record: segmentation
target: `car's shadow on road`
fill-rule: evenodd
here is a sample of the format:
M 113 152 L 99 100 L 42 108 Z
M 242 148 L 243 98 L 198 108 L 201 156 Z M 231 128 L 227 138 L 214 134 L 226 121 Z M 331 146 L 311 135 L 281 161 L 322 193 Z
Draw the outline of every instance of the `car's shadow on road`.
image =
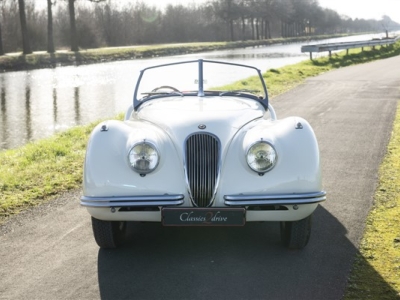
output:
M 130 224 L 128 231 L 131 240 L 118 250 L 99 250 L 98 259 L 98 276 L 101 299 L 341 299 L 347 280 L 348 273 L 357 250 L 346 237 L 346 229 L 326 209 L 320 206 L 314 214 L 312 238 L 305 249 L 297 251 L 284 249 L 280 242 L 279 223 L 248 223 L 245 227 L 233 228 L 163 227 L 159 224 Z M 388 296 L 396 294 L 371 267 L 371 271 L 375 274 L 374 281 L 380 281 L 387 286 Z

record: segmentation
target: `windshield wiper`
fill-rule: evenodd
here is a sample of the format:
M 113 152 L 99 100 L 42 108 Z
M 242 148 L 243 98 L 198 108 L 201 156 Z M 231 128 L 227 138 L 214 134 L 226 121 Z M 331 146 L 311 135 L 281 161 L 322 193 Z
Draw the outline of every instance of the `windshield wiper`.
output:
M 256 96 L 255 93 L 260 93 L 260 90 L 259 90 L 242 89 L 238 90 L 232 90 L 228 91 L 220 92 L 219 96 L 230 95 L 231 95 L 244 94 L 242 93 L 253 95 L 251 96 Z
M 162 95 L 176 95 L 183 96 L 185 95 L 181 92 L 174 91 L 168 92 L 164 92 L 161 91 L 157 92 L 144 92 L 140 94 L 149 96 Z

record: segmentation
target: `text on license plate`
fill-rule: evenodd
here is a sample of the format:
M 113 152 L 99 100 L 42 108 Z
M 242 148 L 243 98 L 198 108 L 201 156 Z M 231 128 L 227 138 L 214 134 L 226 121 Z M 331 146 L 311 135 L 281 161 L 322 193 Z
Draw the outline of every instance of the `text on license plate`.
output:
M 162 218 L 164 226 L 243 226 L 245 223 L 245 208 L 162 208 Z

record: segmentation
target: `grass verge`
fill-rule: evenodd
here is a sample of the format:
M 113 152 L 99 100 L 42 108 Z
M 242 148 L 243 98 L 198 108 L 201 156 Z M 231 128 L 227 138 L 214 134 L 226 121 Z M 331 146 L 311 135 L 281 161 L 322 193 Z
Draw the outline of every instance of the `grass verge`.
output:
M 367 218 L 365 232 L 359 248 L 359 252 L 356 256 L 346 292 L 345 299 L 400 299 L 400 106 L 399 104 L 394 124 L 392 136 L 388 147 L 388 151 L 380 167 L 379 176 L 379 183 L 375 194 L 374 205 Z M 381 280 L 376 280 L 376 272 L 381 278 Z
M 81 186 L 82 178 L 82 171 L 86 145 L 89 135 L 95 123 L 84 126 L 76 127 L 47 139 L 31 143 L 18 149 L 0 151 L 0 224 L 10 215 L 17 213 L 22 210 L 48 201 L 55 195 Z M 381 167 L 380 176 L 380 184 L 375 197 L 376 203 L 368 218 L 365 235 L 350 278 L 346 299 L 393 299 L 393 291 L 400 293 L 400 204 L 400 108 L 396 118 L 393 136 L 388 149 L 388 153 Z M 400 42 L 392 46 L 369 51 L 352 50 L 350 56 L 344 53 L 336 54 L 331 58 L 322 58 L 312 61 L 306 61 L 278 69 L 272 69 L 263 74 L 268 84 L 270 96 L 275 96 L 286 91 L 299 84 L 307 78 L 333 69 L 383 58 L 400 55 Z M 231 84 L 232 89 L 246 88 L 251 90 L 251 78 Z M 375 280 L 377 274 L 370 274 L 371 270 L 380 274 L 385 285 Z M 389 283 L 390 291 L 387 290 Z
M 72 189 L 78 188 L 81 184 L 83 158 L 85 154 L 85 149 L 87 140 L 93 126 L 93 124 L 90 125 L 73 128 L 49 138 L 30 143 L 17 149 L 9 150 L 0 152 L 0 222 L 5 217 L 19 212 L 19 211 L 41 203 L 50 199 L 52 195 Z

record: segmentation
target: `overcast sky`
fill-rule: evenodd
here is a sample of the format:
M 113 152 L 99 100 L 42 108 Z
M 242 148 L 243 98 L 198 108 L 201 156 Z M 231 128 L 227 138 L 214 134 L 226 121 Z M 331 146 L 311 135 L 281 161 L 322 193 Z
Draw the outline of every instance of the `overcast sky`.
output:
M 323 7 L 327 7 L 335 10 L 340 14 L 346 15 L 352 18 L 376 19 L 380 20 L 383 15 L 387 15 L 393 20 L 400 23 L 400 0 L 319 0 L 320 5 Z
M 321 6 L 333 9 L 342 15 L 346 15 L 354 19 L 354 18 L 375 19 L 380 20 L 383 15 L 388 15 L 393 20 L 400 23 L 400 0 L 318 0 Z M 197 3 L 203 3 L 208 1 L 206 0 L 145 0 L 146 3 L 164 7 L 167 3 L 178 4 L 188 4 L 192 2 Z

